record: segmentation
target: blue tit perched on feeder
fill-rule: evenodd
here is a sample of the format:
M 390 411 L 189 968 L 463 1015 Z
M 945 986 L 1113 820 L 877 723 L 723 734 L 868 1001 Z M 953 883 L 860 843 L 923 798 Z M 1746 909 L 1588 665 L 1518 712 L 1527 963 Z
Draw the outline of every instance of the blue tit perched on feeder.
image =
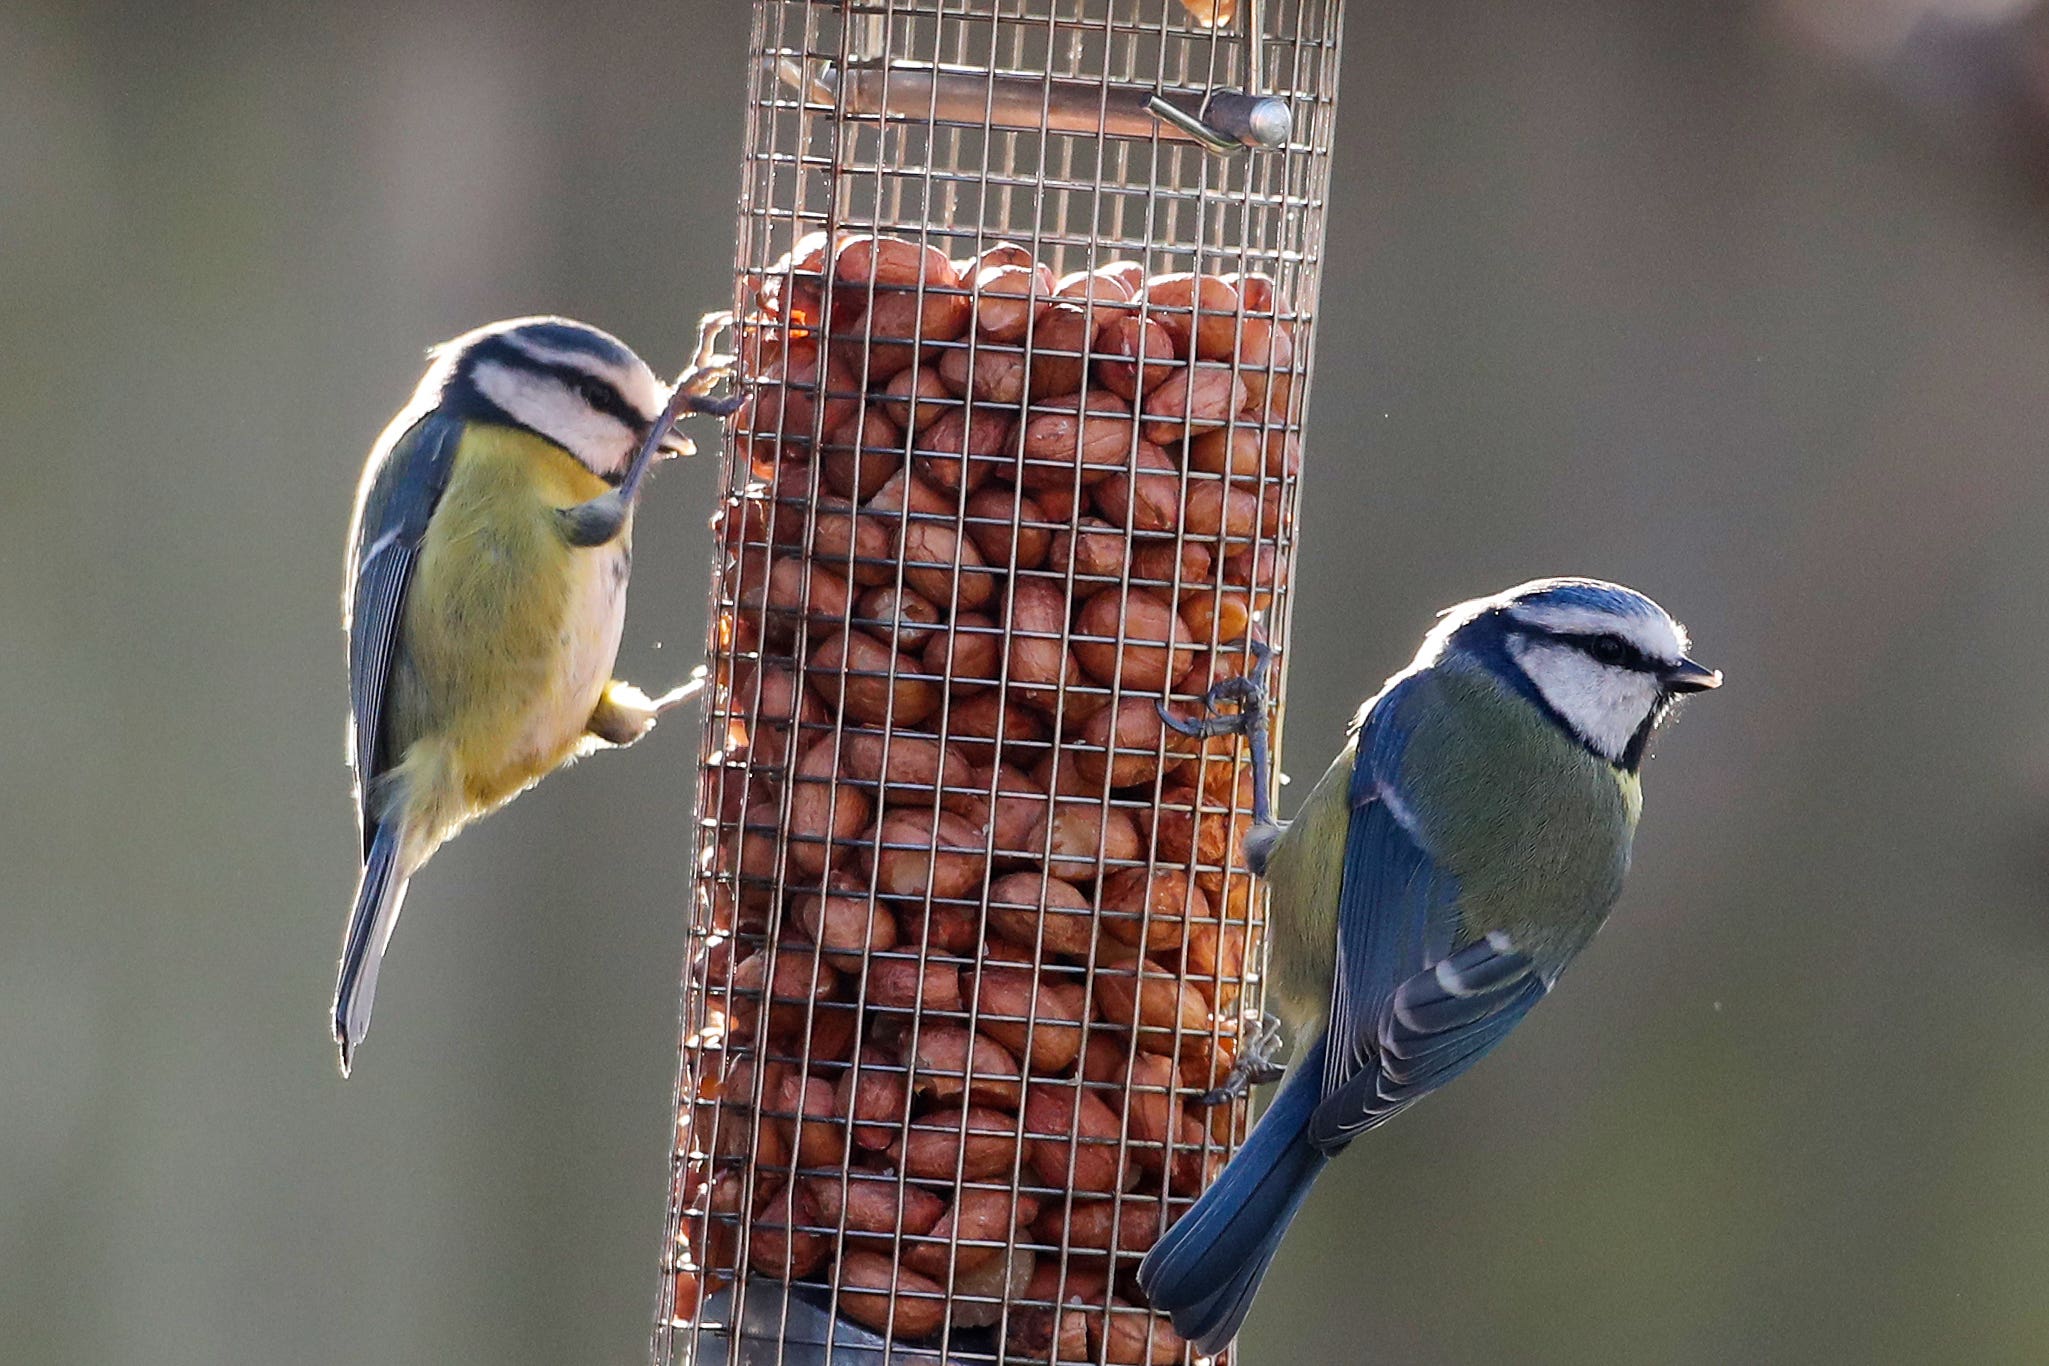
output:
M 537 316 L 489 324 L 436 348 L 414 395 L 373 446 L 359 486 L 350 536 L 344 609 L 351 708 L 349 755 L 355 778 L 364 865 L 341 956 L 332 1020 L 344 1076 L 368 1027 L 377 977 L 409 880 L 444 841 L 567 761 L 600 745 L 628 745 L 697 689 L 689 684 L 655 700 L 610 676 L 621 637 L 635 500 L 652 458 L 690 450 L 674 426 L 687 413 L 724 414 L 736 401 L 708 396 L 731 367 L 710 348 L 724 317 L 714 314 L 700 332 L 695 366 L 671 390 L 622 342 L 581 322 Z
M 1233 1339 L 1288 1226 L 1324 1165 L 1350 1142 L 1472 1066 L 1521 1020 L 1601 926 L 1621 888 L 1641 807 L 1640 769 L 1650 738 L 1680 696 L 1720 686 L 1721 675 L 1688 659 L 1685 630 L 1651 599 L 1614 583 L 1568 578 L 1536 581 L 1449 609 L 1413 660 L 1360 711 L 1347 744 L 1288 825 L 1275 824 L 1267 804 L 1264 665 L 1211 691 L 1209 717 L 1176 727 L 1192 734 L 1245 733 L 1252 752 L 1257 808 L 1244 859 L 1271 887 L 1269 988 L 1283 1022 L 1312 1043 L 1219 1179 L 1150 1251 L 1138 1271 L 1141 1288 L 1183 1336 L 1212 1353 Z M 1247 1052 L 1214 1102 L 1281 1075 L 1266 1053 L 1278 1031 Z

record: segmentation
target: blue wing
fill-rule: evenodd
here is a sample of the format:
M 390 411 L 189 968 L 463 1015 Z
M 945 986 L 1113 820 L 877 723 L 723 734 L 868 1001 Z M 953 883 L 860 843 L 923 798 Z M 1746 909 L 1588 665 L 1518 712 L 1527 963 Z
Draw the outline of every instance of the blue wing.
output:
M 1393 788 L 1409 738 L 1404 716 L 1417 684 L 1405 679 L 1376 700 L 1366 716 L 1357 742 L 1348 795 L 1350 811 L 1342 876 L 1333 992 L 1328 1029 L 1332 1044 L 1325 1058 L 1325 1092 L 1333 1092 L 1371 1059 L 1379 1024 L 1398 985 L 1449 949 L 1449 923 L 1457 895 L 1457 880 L 1439 869 L 1417 840 Z
M 1501 1039 L 1547 989 L 1528 959 L 1499 933 L 1469 944 L 1457 944 L 1459 880 L 1432 859 L 1400 797 L 1399 772 L 1409 733 L 1404 714 L 1422 683 L 1414 677 L 1397 684 L 1375 702 L 1361 729 L 1350 787 L 1351 804 L 1338 923 L 1337 954 L 1321 1101 L 1308 1123 L 1307 1138 L 1318 1150 L 1331 1153 L 1461 1072 Z
M 350 755 L 357 782 L 358 812 L 366 859 L 375 833 L 371 804 L 374 783 L 392 764 L 385 737 L 385 709 L 406 597 L 428 524 L 446 488 L 464 426 L 460 419 L 431 411 L 393 440 L 368 473 L 357 512 L 348 570 L 347 629 L 351 717 Z
M 1465 947 L 1405 981 L 1396 991 L 1370 1062 L 1329 1092 L 1310 1119 L 1306 1137 L 1319 1151 L 1333 1152 L 1462 1073 L 1507 1035 L 1548 989 L 1528 958 L 1497 934 Z

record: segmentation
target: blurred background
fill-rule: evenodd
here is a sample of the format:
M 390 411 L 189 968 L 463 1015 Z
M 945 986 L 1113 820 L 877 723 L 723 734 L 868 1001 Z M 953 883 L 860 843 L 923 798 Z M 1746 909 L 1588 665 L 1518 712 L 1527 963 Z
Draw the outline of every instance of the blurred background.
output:
M 1543 572 L 1595 572 L 1647 589 L 1682 616 L 1730 682 L 1662 741 L 1634 878 L 1617 918 L 1562 991 L 1488 1066 L 1348 1156 L 1301 1220 L 1248 1330 L 1247 1363 L 2037 1362 L 2049 1355 L 2049 630 L 2048 24 L 2028 4 L 1861 0 L 1651 6 L 1624 0 L 1383 0 L 1352 5 L 1292 663 L 1291 769 L 1319 770 L 1356 702 L 1406 659 L 1437 607 Z M 12 0 L 0 22 L 0 776 L 0 1356 L 25 1362 L 628 1363 L 643 1360 L 656 1285 L 682 943 L 692 726 L 562 774 L 441 854 L 415 891 L 357 1078 L 338 1080 L 323 1017 L 353 873 L 337 599 L 344 524 L 362 453 L 415 381 L 424 346 L 493 316 L 559 310 L 609 327 L 673 373 L 698 313 L 728 296 L 745 4 L 118 5 Z M 714 469 L 708 460 L 665 468 L 643 513 L 623 675 L 663 687 L 698 660 Z

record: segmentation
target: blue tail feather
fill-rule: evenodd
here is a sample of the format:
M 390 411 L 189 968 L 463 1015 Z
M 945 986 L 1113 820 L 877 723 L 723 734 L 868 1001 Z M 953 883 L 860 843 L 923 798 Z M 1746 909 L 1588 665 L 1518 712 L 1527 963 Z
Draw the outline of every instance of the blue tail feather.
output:
M 1217 1181 L 1149 1252 L 1138 1272 L 1139 1284 L 1154 1307 L 1170 1315 L 1176 1330 L 1206 1353 L 1219 1352 L 1236 1334 L 1288 1227 L 1330 1156 L 1310 1146 L 1305 1133 L 1319 1100 L 1325 1045 L 1322 1039 L 1300 1060 L 1240 1151 L 1228 1163 Z
M 332 1023 L 344 1077 L 350 1072 L 354 1050 L 367 1030 L 379 967 L 408 884 L 398 867 L 399 831 L 395 822 L 378 824 L 370 840 L 339 967 Z

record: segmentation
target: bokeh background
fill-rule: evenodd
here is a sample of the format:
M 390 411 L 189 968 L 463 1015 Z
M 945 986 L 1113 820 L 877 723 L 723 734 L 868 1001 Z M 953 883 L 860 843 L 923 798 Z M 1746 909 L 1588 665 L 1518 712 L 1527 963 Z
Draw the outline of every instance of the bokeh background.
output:
M 1290 1239 L 1246 1337 L 1247 1363 L 2036 1362 L 2049 1358 L 2049 582 L 2049 248 L 2044 193 L 2049 41 L 2028 4 L 1867 0 L 1650 6 L 1629 0 L 1382 0 L 1352 5 L 1292 673 L 1292 768 L 1314 772 L 1358 699 L 1405 659 L 1438 606 L 1542 572 L 1591 571 L 1645 587 L 1682 615 L 1731 682 L 1661 742 L 1632 887 L 1568 987 L 1488 1064 L 1345 1159 Z M 654 1299 L 682 942 L 692 727 L 562 774 L 441 854 L 413 896 L 357 1078 L 339 1081 L 322 1019 L 352 875 L 337 604 L 342 532 L 360 455 L 412 384 L 424 345 L 497 315 L 555 309 L 600 322 L 673 371 L 698 313 L 727 294 L 746 6 L 739 2 L 117 6 L 12 0 L 0 17 L 0 1155 L 0 1358 L 27 1363 L 627 1363 L 643 1360 Z M 643 515 L 624 673 L 663 686 L 697 661 L 713 468 L 667 467 Z

